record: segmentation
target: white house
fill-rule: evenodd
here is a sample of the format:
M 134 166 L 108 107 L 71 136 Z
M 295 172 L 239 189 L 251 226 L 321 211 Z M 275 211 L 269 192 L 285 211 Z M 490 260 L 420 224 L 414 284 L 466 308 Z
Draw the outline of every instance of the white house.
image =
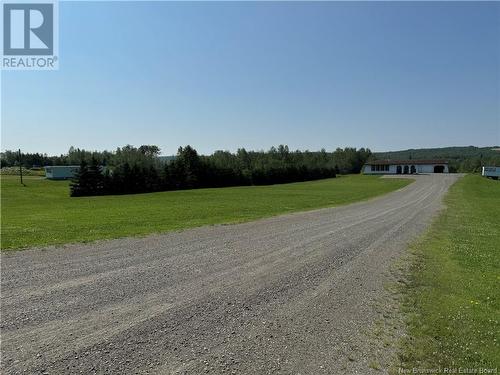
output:
M 404 174 L 427 173 L 449 173 L 448 161 L 444 160 L 377 160 L 369 162 L 364 165 L 362 170 L 364 174 Z

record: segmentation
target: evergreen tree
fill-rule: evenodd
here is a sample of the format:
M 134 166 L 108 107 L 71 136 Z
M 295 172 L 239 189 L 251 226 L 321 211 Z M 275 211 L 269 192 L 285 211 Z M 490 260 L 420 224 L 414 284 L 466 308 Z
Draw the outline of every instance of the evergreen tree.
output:
M 87 163 L 85 160 L 81 160 L 80 166 L 78 170 L 75 174 L 71 182 L 70 187 L 70 195 L 74 197 L 89 195 L 90 189 L 88 185 L 89 177 L 89 171 Z
M 70 185 L 70 196 L 77 196 L 100 195 L 105 194 L 104 183 L 104 176 L 100 167 L 96 159 L 92 158 L 90 165 L 83 159 L 80 164 L 79 170 L 76 173 Z

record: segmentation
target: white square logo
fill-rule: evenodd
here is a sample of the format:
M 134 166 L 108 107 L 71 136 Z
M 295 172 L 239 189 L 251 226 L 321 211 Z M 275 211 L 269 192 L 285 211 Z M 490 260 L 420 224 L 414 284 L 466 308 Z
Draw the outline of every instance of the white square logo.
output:
M 2 62 L 1 67 L 5 70 L 49 70 L 58 69 L 58 5 L 56 1 L 35 1 L 5 1 L 2 5 Z

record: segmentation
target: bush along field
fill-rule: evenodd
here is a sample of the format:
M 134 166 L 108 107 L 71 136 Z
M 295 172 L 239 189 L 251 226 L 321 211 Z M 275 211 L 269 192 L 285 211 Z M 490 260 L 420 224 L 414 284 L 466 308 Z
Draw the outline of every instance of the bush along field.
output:
M 25 187 L 20 185 L 18 176 L 2 176 L 2 193 L 1 197 L 2 211 L 1 229 L 2 249 L 11 249 L 96 240 L 146 234 L 213 224 L 242 222 L 285 213 L 335 206 L 368 199 L 406 186 L 410 180 L 384 179 L 374 176 L 351 175 L 330 179 L 278 185 L 182 190 L 130 195 L 116 195 L 85 197 L 69 197 L 69 181 L 53 181 L 35 177 L 25 178 Z
M 467 175 L 452 187 L 445 200 L 447 208 L 434 223 L 430 231 L 414 247 L 415 261 L 412 266 L 409 285 L 405 290 L 403 306 L 408 318 L 408 337 L 404 340 L 400 358 L 402 368 L 435 369 L 442 368 L 494 369 L 500 365 L 500 190 L 500 182 L 486 179 L 477 175 Z
M 324 149 L 317 151 L 290 151 L 287 145 L 272 147 L 267 151 L 248 151 L 240 147 L 235 153 L 219 150 L 210 155 L 199 155 L 195 149 L 188 145 L 179 148 L 176 156 L 160 156 L 160 148 L 155 145 L 142 145 L 138 147 L 127 145 L 112 151 L 90 151 L 71 147 L 66 155 L 51 156 L 41 153 L 24 153 L 8 150 L 0 153 L 0 165 L 3 171 L 20 174 L 11 168 L 21 165 L 26 168 L 37 165 L 42 166 L 81 166 L 71 186 L 71 196 L 88 196 L 145 193 L 200 188 L 211 188 L 239 186 L 267 185 L 308 181 L 331 178 L 339 174 L 357 174 L 371 155 L 371 150 L 364 148 L 338 148 L 332 152 L 328 152 Z

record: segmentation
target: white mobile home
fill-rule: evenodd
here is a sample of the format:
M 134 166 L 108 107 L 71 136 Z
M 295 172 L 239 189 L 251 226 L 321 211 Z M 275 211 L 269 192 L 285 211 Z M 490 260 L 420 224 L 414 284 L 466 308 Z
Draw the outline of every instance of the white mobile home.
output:
M 47 166 L 45 167 L 46 177 L 48 179 L 58 180 L 59 179 L 69 179 L 74 177 L 75 173 L 79 170 L 79 166 L 71 165 L 73 166 Z
M 365 164 L 362 170 L 364 174 L 413 174 L 422 173 L 426 174 L 431 173 L 449 173 L 448 161 L 444 160 L 374 160 L 376 161 L 369 162 Z

